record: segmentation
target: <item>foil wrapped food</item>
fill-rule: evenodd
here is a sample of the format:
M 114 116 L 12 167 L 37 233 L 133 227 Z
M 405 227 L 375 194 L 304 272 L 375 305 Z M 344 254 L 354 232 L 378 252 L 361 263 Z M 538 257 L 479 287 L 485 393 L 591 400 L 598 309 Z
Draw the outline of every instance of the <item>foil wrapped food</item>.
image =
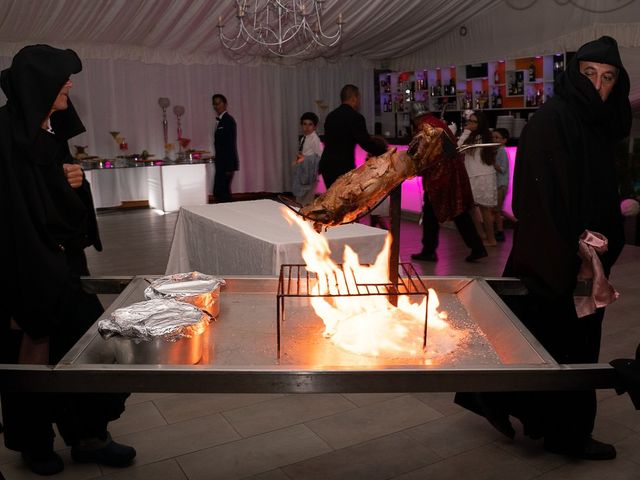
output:
M 152 341 L 159 338 L 165 341 L 174 342 L 186 338 L 193 338 L 202 334 L 206 329 L 210 320 L 209 316 L 194 305 L 171 299 L 153 299 L 136 303 L 129 306 L 115 310 L 109 317 L 98 322 L 98 329 L 103 338 L 108 338 L 116 336 L 135 340 L 139 342 Z
M 190 272 L 188 273 L 181 273 L 165 276 L 157 279 L 145 290 L 144 294 L 146 299 L 171 298 L 180 301 L 189 303 L 203 310 L 213 317 L 217 317 L 219 313 L 219 294 L 221 286 L 225 285 L 224 279 L 196 272 Z

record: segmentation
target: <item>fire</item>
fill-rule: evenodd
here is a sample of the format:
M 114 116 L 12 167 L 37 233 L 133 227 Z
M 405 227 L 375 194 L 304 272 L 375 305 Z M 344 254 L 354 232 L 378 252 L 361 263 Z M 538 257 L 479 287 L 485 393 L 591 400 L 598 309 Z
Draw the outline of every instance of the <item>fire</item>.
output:
M 463 334 L 449 327 L 446 312 L 439 309 L 439 301 L 435 290 L 429 289 L 428 301 L 422 296 L 422 301 L 413 303 L 409 295 L 398 295 L 396 307 L 390 301 L 390 297 L 386 295 L 340 296 L 327 297 L 322 295 L 351 292 L 368 293 L 363 284 L 389 284 L 388 261 L 392 236 L 387 235 L 386 241 L 372 266 L 360 265 L 358 256 L 349 246 L 345 246 L 342 270 L 330 257 L 330 251 L 326 238 L 314 231 L 311 225 L 287 209 L 283 209 L 286 218 L 300 227 L 305 239 L 301 253 L 308 271 L 316 273 L 318 280 L 313 286 L 311 303 L 316 313 L 325 323 L 324 336 L 339 347 L 355 354 L 378 357 L 416 357 L 425 356 L 425 363 L 430 363 L 426 355 L 441 355 L 453 351 Z M 428 316 L 428 331 L 427 352 L 423 348 L 425 308 Z M 414 296 L 415 301 L 421 297 Z

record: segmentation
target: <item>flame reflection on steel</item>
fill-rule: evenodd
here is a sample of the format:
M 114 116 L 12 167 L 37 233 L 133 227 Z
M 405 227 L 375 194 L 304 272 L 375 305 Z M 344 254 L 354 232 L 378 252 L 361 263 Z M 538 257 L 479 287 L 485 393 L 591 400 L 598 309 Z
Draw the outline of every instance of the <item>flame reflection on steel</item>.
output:
M 358 255 L 347 245 L 344 250 L 344 260 L 342 268 L 331 260 L 328 242 L 324 236 L 315 232 L 310 224 L 284 207 L 283 213 L 290 223 L 295 222 L 302 231 L 305 239 L 301 253 L 307 270 L 318 275 L 312 291 L 311 303 L 315 312 L 325 323 L 324 336 L 337 346 L 355 354 L 377 357 L 424 357 L 424 364 L 431 364 L 430 357 L 444 355 L 453 351 L 464 336 L 464 332 L 450 327 L 447 321 L 447 313 L 439 310 L 439 302 L 435 291 L 429 288 L 429 302 L 423 297 L 420 303 L 412 303 L 409 295 L 398 295 L 397 307 L 390 303 L 387 295 L 348 296 L 346 292 L 368 293 L 363 284 L 389 284 L 388 262 L 391 240 L 388 234 L 385 243 L 374 264 L 368 266 L 360 265 Z M 427 352 L 422 348 L 426 307 L 428 318 Z

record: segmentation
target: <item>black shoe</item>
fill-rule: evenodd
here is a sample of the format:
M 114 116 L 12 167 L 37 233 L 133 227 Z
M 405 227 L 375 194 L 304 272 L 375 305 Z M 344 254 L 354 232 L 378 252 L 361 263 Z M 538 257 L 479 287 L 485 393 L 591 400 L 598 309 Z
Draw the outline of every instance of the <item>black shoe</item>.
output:
M 21 454 L 24 462 L 33 473 L 44 476 L 48 476 L 58 474 L 64 470 L 64 464 L 62 458 L 55 452 L 52 450 L 43 452 L 23 451 Z
M 508 412 L 490 400 L 489 394 L 476 394 L 475 398 L 482 414 L 494 428 L 507 437 L 513 440 L 516 433 L 510 421 Z
M 111 439 L 109 435 L 104 446 L 97 448 L 91 448 L 75 445 L 71 450 L 71 456 L 74 461 L 78 463 L 95 463 L 115 467 L 125 467 L 131 464 L 136 455 L 136 451 L 133 447 L 117 443 Z
M 589 436 L 585 439 L 580 441 L 563 441 L 549 438 L 545 438 L 544 445 L 545 450 L 557 454 L 566 455 L 574 458 L 588 460 L 611 460 L 616 458 L 617 451 L 613 445 L 600 442 Z
M 471 252 L 465 259 L 465 261 L 470 262 L 474 262 L 477 260 L 488 256 L 487 250 L 483 248 L 482 250 L 474 251 Z
M 505 236 L 503 231 L 498 231 L 496 232 L 495 233 L 495 237 L 496 241 L 500 242 L 504 242 L 505 240 Z
M 427 253 L 419 252 L 421 253 L 411 254 L 411 258 L 414 260 L 422 261 L 435 262 L 439 259 L 435 253 Z

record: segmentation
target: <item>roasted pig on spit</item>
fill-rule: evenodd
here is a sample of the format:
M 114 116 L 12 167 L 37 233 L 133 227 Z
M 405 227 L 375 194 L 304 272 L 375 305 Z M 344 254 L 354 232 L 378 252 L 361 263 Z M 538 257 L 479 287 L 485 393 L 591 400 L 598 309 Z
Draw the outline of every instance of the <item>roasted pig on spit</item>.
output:
M 352 222 L 372 209 L 388 195 L 391 191 L 405 180 L 414 177 L 434 163 L 448 156 L 457 154 L 456 146 L 448 135 L 441 129 L 423 123 L 420 131 L 414 136 L 406 152 L 397 152 L 395 148 L 390 149 L 384 154 L 378 157 L 372 157 L 359 167 L 339 177 L 325 193 L 316 198 L 314 202 L 300 209 L 298 213 L 314 223 L 314 227 L 319 233 L 322 228 Z

